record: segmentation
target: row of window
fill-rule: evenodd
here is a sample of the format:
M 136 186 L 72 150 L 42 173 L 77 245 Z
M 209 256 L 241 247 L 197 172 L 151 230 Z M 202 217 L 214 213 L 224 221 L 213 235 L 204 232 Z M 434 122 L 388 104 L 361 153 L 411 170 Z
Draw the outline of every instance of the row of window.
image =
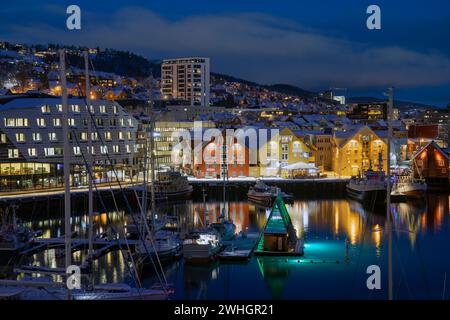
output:
M 44 154 L 46 157 L 57 156 L 63 156 L 63 148 L 59 147 L 49 147 L 44 149 Z M 8 158 L 15 159 L 19 158 L 19 150 L 15 148 L 11 149 L 8 149 Z M 37 148 L 28 148 L 28 156 L 33 157 L 38 157 Z M 81 147 L 75 146 L 73 150 L 74 155 L 78 156 L 82 156 Z M 108 146 L 100 146 L 100 154 L 109 154 Z M 120 153 L 121 149 L 119 145 L 112 145 L 112 153 Z M 132 149 L 130 145 L 125 145 L 125 152 L 130 154 Z M 96 154 L 94 146 L 92 148 L 92 155 Z M 87 147 L 87 152 L 89 152 L 89 147 Z
M 29 118 L 4 118 L 4 123 L 5 127 L 29 127 Z M 114 118 L 109 120 L 109 126 L 115 126 L 119 125 L 122 127 L 128 126 L 130 127 L 134 127 L 133 122 L 131 118 L 126 119 L 122 118 L 118 121 Z M 36 121 L 38 127 L 46 127 L 46 118 L 37 118 Z M 54 127 L 61 127 L 62 120 L 59 118 L 53 118 L 52 121 Z M 96 118 L 95 121 L 97 126 L 103 126 L 105 122 L 103 118 Z M 68 118 L 68 125 L 74 127 L 76 126 L 75 118 Z M 84 118 L 86 119 L 82 119 L 82 125 L 87 126 L 88 124 L 88 119 Z
M 26 138 L 24 133 L 16 133 L 15 136 L 17 142 L 22 143 L 26 142 Z M 39 133 L 32 133 L 32 140 L 35 142 L 42 142 L 42 134 L 38 132 Z M 88 132 L 80 132 L 77 137 L 80 141 L 88 141 Z M 49 132 L 48 135 L 48 139 L 53 142 L 58 141 L 56 132 Z M 104 133 L 104 139 L 111 142 L 113 134 L 109 130 Z M 119 140 L 125 140 L 125 132 L 119 131 L 117 135 Z M 98 132 L 92 132 L 92 141 L 98 141 L 99 139 Z M 132 132 L 127 131 L 126 134 L 127 139 L 130 140 L 132 139 Z M 2 143 L 6 143 L 6 135 L 4 138 L 5 141 L 1 141 Z
M 81 111 L 81 106 L 72 104 L 73 105 L 69 105 L 69 110 L 73 112 L 74 113 L 80 113 Z M 41 108 L 42 113 L 45 114 L 51 113 L 51 107 L 48 105 L 43 105 Z M 99 105 L 98 108 L 99 113 L 103 113 L 104 114 L 108 113 L 108 107 L 105 105 Z M 116 114 L 120 111 L 119 110 L 118 106 L 114 105 L 112 107 L 112 113 Z M 62 106 L 63 105 L 60 104 L 56 105 L 56 111 L 58 112 L 62 112 Z M 95 114 L 95 108 L 91 104 L 90 109 L 91 114 Z

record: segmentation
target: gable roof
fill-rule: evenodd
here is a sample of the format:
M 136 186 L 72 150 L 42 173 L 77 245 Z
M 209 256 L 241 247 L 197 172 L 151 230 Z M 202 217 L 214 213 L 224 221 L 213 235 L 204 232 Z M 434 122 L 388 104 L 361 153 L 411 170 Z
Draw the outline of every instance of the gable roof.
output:
M 414 153 L 414 157 L 416 157 L 418 155 L 429 146 L 432 145 L 445 157 L 448 159 L 450 159 L 450 156 L 447 151 L 443 149 L 433 140 L 432 140 L 423 147 L 418 150 Z

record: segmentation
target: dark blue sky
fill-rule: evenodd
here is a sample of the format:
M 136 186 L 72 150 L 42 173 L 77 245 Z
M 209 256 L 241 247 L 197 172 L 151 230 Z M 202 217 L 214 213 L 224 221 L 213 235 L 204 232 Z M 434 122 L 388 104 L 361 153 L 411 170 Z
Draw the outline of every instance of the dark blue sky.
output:
M 214 0 L 154 1 L 146 0 L 124 1 L 115 0 L 105 1 L 45 1 L 17 0 L 3 3 L 0 9 L 0 39 L 33 43 L 59 43 L 106 47 L 129 50 L 153 59 L 191 55 L 211 56 L 212 71 L 225 73 L 262 83 L 288 83 L 312 90 L 327 89 L 331 87 L 346 87 L 350 95 L 370 94 L 379 96 L 386 86 L 393 85 L 397 88 L 397 98 L 444 105 L 450 102 L 450 0 L 415 1 L 347 0 L 296 1 L 292 0 L 277 1 L 269 0 Z M 70 4 L 78 4 L 82 11 L 82 31 L 68 31 L 65 27 L 65 7 Z M 370 31 L 366 28 L 366 7 L 371 4 L 380 5 L 382 12 L 382 30 Z

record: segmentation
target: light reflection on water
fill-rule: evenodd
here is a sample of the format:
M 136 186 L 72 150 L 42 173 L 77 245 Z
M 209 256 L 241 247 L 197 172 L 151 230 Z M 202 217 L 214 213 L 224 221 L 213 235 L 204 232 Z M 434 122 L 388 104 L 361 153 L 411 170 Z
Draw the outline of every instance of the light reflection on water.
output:
M 305 298 L 316 298 L 339 299 L 343 298 L 372 299 L 386 298 L 385 285 L 379 292 L 370 291 L 365 287 L 367 266 L 373 264 L 381 265 L 383 283 L 387 284 L 384 271 L 387 264 L 386 221 L 385 217 L 365 211 L 357 202 L 343 200 L 324 200 L 296 201 L 287 207 L 298 235 L 305 238 L 305 256 L 300 259 L 272 258 L 265 257 L 253 258 L 246 264 L 227 264 L 215 263 L 209 266 L 186 266 L 180 261 L 166 267 L 168 282 L 175 285 L 175 299 L 234 298 L 238 299 Z M 444 274 L 450 272 L 450 233 L 449 196 L 430 195 L 426 204 L 416 204 L 402 203 L 393 205 L 394 231 L 394 279 L 397 298 L 441 298 Z M 187 202 L 179 204 L 167 205 L 160 211 L 179 216 L 185 230 L 204 225 L 206 220 L 217 221 L 224 205 L 220 202 L 207 202 L 207 215 L 202 203 Z M 269 211 L 246 201 L 237 201 L 228 203 L 228 212 L 238 231 L 256 232 L 262 229 Z M 95 277 L 96 282 L 112 282 L 125 281 L 132 284 L 129 267 L 120 252 L 110 252 L 94 263 Z M 126 220 L 125 212 L 100 213 L 95 220 L 96 233 L 111 233 L 111 225 L 116 230 L 123 230 Z M 33 221 L 33 228 L 43 230 L 45 238 L 62 236 L 62 218 Z M 63 265 L 63 259 L 56 257 L 53 249 L 33 256 L 34 264 L 54 267 Z M 85 237 L 88 218 L 85 214 L 73 217 L 72 223 L 79 237 Z M 143 283 L 149 286 L 156 281 L 155 276 L 146 275 Z M 74 254 L 74 263 L 80 263 L 85 253 L 81 251 Z

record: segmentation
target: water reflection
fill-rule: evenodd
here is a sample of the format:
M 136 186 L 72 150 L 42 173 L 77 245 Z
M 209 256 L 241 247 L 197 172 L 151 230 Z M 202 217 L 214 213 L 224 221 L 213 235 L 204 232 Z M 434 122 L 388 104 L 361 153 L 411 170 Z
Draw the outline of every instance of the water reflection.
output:
M 386 251 L 386 219 L 384 215 L 365 211 L 359 203 L 343 199 L 339 200 L 325 200 L 297 201 L 287 206 L 298 236 L 305 238 L 305 256 L 300 259 L 254 257 L 248 264 L 236 265 L 216 263 L 207 267 L 197 266 L 186 266 L 180 261 L 167 266 L 165 270 L 168 281 L 175 286 L 175 299 L 233 298 L 237 299 L 260 298 L 365 298 L 385 298 L 385 290 L 369 295 L 365 286 L 365 268 L 372 263 L 383 267 L 387 262 Z M 447 252 L 450 248 L 450 218 L 449 209 L 450 197 L 446 195 L 429 195 L 426 202 L 417 204 L 403 203 L 392 204 L 394 235 L 396 292 L 400 298 L 423 297 L 423 283 L 427 283 L 430 291 L 434 290 L 442 295 L 442 277 L 445 272 L 450 272 L 450 256 L 441 254 L 438 260 L 433 252 Z M 208 202 L 206 206 L 202 203 L 187 201 L 182 203 L 166 204 L 160 208 L 160 212 L 178 217 L 183 231 L 187 232 L 193 228 L 218 220 L 223 207 L 223 202 Z M 230 201 L 226 207 L 229 216 L 236 225 L 238 231 L 256 232 L 262 229 L 270 210 L 245 201 Z M 121 252 L 111 252 L 97 260 L 94 265 L 95 282 L 114 282 L 123 281 L 133 284 L 129 265 Z M 121 237 L 128 217 L 124 211 L 112 211 L 96 215 L 94 227 L 96 234 L 118 232 Z M 60 237 L 63 233 L 62 212 L 59 218 L 35 218 L 27 224 L 36 230 L 42 230 L 44 237 Z M 61 267 L 65 263 L 56 248 L 32 256 L 33 264 L 41 266 Z M 79 237 L 86 237 L 88 217 L 82 213 L 72 218 L 73 227 Z M 86 250 L 74 252 L 74 262 L 79 263 L 83 260 Z M 149 285 L 157 281 L 155 275 L 148 275 L 143 283 Z M 347 288 L 345 294 L 337 290 L 339 286 Z

